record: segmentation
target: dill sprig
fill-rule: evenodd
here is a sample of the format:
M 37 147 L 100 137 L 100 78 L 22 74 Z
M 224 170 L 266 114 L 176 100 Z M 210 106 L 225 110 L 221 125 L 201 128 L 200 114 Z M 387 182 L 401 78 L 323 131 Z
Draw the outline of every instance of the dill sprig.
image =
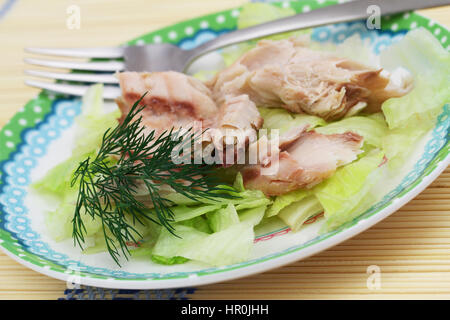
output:
M 174 234 L 173 222 L 175 218 L 170 207 L 171 203 L 160 192 L 162 186 L 169 186 L 176 192 L 195 200 L 200 198 L 233 197 L 221 191 L 229 190 L 219 186 L 212 171 L 214 167 L 210 165 L 189 163 L 180 165 L 171 161 L 172 154 L 178 154 L 187 143 L 193 145 L 199 135 L 189 131 L 171 129 L 157 136 L 154 130 L 146 134 L 140 113 L 146 106 L 140 106 L 144 94 L 133 106 L 123 121 L 115 128 L 104 133 L 100 149 L 95 157 L 86 159 L 80 163 L 73 176 L 72 186 L 78 185 L 78 194 L 73 221 L 73 241 L 82 248 L 85 241 L 86 229 L 82 217 L 86 214 L 95 219 L 101 219 L 102 229 L 107 250 L 116 263 L 120 266 L 118 258 L 122 255 L 128 259 L 129 253 L 128 244 L 133 243 L 137 244 L 141 236 L 135 227 L 138 223 L 143 225 L 147 220 L 160 224 Z M 151 212 L 145 204 L 137 200 L 136 193 L 143 185 L 153 206 Z

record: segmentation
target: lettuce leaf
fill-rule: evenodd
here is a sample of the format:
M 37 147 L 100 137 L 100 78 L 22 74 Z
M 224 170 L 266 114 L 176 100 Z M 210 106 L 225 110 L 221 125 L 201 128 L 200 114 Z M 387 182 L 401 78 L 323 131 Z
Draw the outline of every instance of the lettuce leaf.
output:
M 205 216 L 196 216 L 198 217 L 180 222 L 180 224 L 192 227 L 200 231 L 207 233 L 211 233 L 213 232 L 210 227 L 208 221 Z
M 235 180 L 233 184 L 233 188 L 238 192 L 244 192 L 245 190 L 243 179 L 243 177 L 241 173 L 239 171 L 236 176 Z
M 231 65 L 236 61 L 244 54 L 255 47 L 255 43 L 249 43 L 245 42 L 238 44 L 234 45 L 224 48 L 221 53 L 224 60 L 224 62 L 227 67 Z
M 300 189 L 298 190 L 292 191 L 283 195 L 279 196 L 276 197 L 273 203 L 269 208 L 266 213 L 266 217 L 271 217 L 277 215 L 286 207 L 290 205 L 295 202 L 298 202 L 302 200 L 311 194 L 311 191 L 306 189 Z
M 80 162 L 84 160 L 86 155 L 75 155 L 64 161 L 60 163 L 48 171 L 45 176 L 31 185 L 33 189 L 37 190 L 40 192 L 48 192 L 53 194 L 62 198 L 71 190 L 71 183 L 73 174 L 78 167 Z
M 125 221 L 132 226 L 134 230 L 129 230 L 134 239 L 138 242 L 144 242 L 142 250 L 138 250 L 142 248 L 133 249 L 137 255 L 142 255 L 143 253 L 138 251 L 147 251 L 143 249 L 144 248 L 148 248 L 155 243 L 158 236 L 160 232 L 160 226 L 148 220 L 143 219 L 142 218 L 140 222 L 133 218 L 131 214 L 127 214 L 125 217 Z M 100 219 L 94 220 L 91 219 L 92 223 L 99 224 L 99 228 L 95 234 L 93 234 L 94 240 L 95 244 L 87 247 L 83 250 L 83 253 L 88 254 L 93 254 L 101 252 L 107 251 L 107 247 L 103 230 Z M 107 236 L 113 239 L 111 232 L 107 228 L 106 232 Z M 114 240 L 116 247 L 120 248 L 120 245 Z M 128 246 L 132 247 L 136 245 L 129 242 Z M 71 214 L 73 218 L 73 206 Z M 93 235 L 92 234 L 87 234 L 87 236 Z
M 259 190 L 247 190 L 244 188 L 242 176 L 240 173 L 237 173 L 233 188 L 227 185 L 217 186 L 225 192 L 232 196 L 231 198 L 223 197 L 224 198 L 218 197 L 213 199 L 207 198 L 200 198 L 194 200 L 183 195 L 175 193 L 171 193 L 163 196 L 167 199 L 171 201 L 173 206 L 172 210 L 174 214 L 174 221 L 177 222 L 188 220 L 198 216 L 224 208 L 230 205 L 234 205 L 235 209 L 238 210 L 249 209 L 262 206 L 266 206 L 270 204 L 271 200 L 265 196 L 263 192 Z M 149 209 L 148 213 L 154 213 L 154 209 Z
M 360 135 L 364 138 L 364 143 L 380 148 L 382 147 L 383 138 L 388 132 L 388 128 L 386 123 L 379 118 L 372 118 L 361 116 L 354 116 L 338 121 L 334 122 L 322 127 L 316 129 L 317 132 L 324 134 L 341 134 L 350 131 L 356 133 Z
M 314 193 L 317 198 L 324 209 L 326 222 L 325 229 L 328 231 L 334 229 L 347 222 L 363 212 L 355 209 L 361 206 L 366 196 L 377 181 L 377 177 L 381 177 L 376 172 L 382 162 L 384 155 L 383 151 L 373 150 L 365 156 L 358 160 L 346 166 L 341 168 L 331 177 L 319 185 L 314 189 Z
M 278 217 L 284 221 L 294 232 L 299 230 L 306 220 L 307 220 L 311 217 L 323 212 L 323 208 L 317 198 L 313 195 L 299 201 L 295 202 L 286 207 L 279 212 Z
M 178 256 L 182 256 L 181 255 L 183 251 L 183 246 L 189 246 L 192 242 L 196 242 L 207 237 L 208 235 L 207 233 L 197 230 L 194 228 L 189 226 L 185 226 L 181 224 L 174 224 L 174 230 L 173 234 L 166 229 L 162 229 L 157 241 L 153 249 L 153 254 L 166 257 L 167 258 Z
M 428 31 L 422 27 L 409 32 L 403 39 L 389 47 L 381 53 L 381 63 L 384 68 L 391 71 L 398 67 L 402 67 L 406 69 L 414 75 L 414 89 L 408 94 L 399 98 L 392 98 L 383 103 L 382 109 L 390 129 L 399 128 L 409 126 L 415 126 L 419 128 L 428 129 L 432 128 L 435 122 L 436 116 L 441 112 L 442 108 L 450 99 L 450 92 L 449 88 L 450 78 L 450 53 L 442 47 L 441 43 Z
M 389 168 L 396 169 L 402 165 L 419 139 L 425 135 L 435 124 L 436 118 L 442 111 L 443 106 L 450 101 L 450 91 L 449 87 L 450 79 L 450 53 L 442 47 L 439 41 L 426 29 L 420 28 L 408 33 L 402 40 L 383 51 L 381 55 L 382 66 L 391 71 L 398 67 L 407 68 L 414 76 L 414 88 L 410 93 L 402 97 L 389 99 L 381 106 L 390 130 L 382 139 L 382 147 L 386 154 Z
M 83 155 L 96 153 L 100 147 L 103 136 L 108 128 L 114 128 L 118 123 L 118 119 L 121 115 L 119 108 L 112 112 L 107 112 L 103 103 L 103 84 L 96 84 L 91 86 L 83 97 L 82 106 L 82 114 L 76 118 L 75 146 L 72 155 Z
M 262 206 L 249 209 L 243 210 L 239 213 L 239 220 L 242 222 L 246 222 L 254 226 L 258 225 L 262 220 L 264 217 L 267 206 Z
M 45 225 L 52 239 L 58 242 L 71 238 L 73 230 L 73 224 L 72 222 L 77 194 L 73 193 L 65 196 L 63 200 L 56 210 L 45 213 Z M 94 235 L 102 228 L 101 221 L 92 219 L 92 217 L 85 214 L 82 218 L 85 228 L 85 235 L 88 237 Z
M 332 53 L 333 55 L 355 61 L 365 65 L 370 66 L 374 68 L 379 68 L 380 64 L 379 57 L 375 54 L 371 48 L 369 39 L 363 40 L 359 34 L 355 34 L 342 42 L 337 44 L 333 43 L 324 43 L 311 41 L 310 46 L 311 49 L 328 53 Z
M 174 221 L 177 222 L 188 220 L 196 217 L 201 216 L 210 212 L 215 211 L 221 208 L 223 206 L 220 204 L 217 204 L 213 205 L 201 205 L 193 207 L 183 206 L 176 206 L 172 208 L 172 212 L 174 216 Z
M 387 135 L 383 137 L 382 142 L 382 148 L 388 160 L 388 167 L 391 169 L 396 169 L 402 166 L 410 155 L 413 148 L 416 143 L 421 137 L 425 135 L 428 130 L 427 128 L 418 126 L 409 126 L 407 127 L 394 129 L 389 131 Z
M 280 134 L 280 135 L 284 133 L 289 131 L 290 129 L 308 124 L 310 130 L 318 126 L 325 126 L 327 123 L 321 118 L 316 116 L 301 114 L 294 114 L 284 109 L 280 108 L 272 108 L 260 107 L 258 109 L 261 115 L 264 120 L 263 129 L 268 129 L 269 133 L 273 129 L 278 129 Z
M 271 200 L 267 198 L 259 198 L 261 199 L 257 199 L 250 201 L 240 203 L 235 206 L 237 211 L 241 210 L 254 208 L 258 207 L 265 206 L 269 205 L 271 202 Z
M 169 258 L 153 254 L 152 256 L 151 254 L 151 260 L 156 263 L 161 264 L 167 265 L 182 264 L 188 261 L 189 261 L 189 259 L 179 256 L 171 257 Z
M 211 234 L 204 233 L 193 228 L 181 225 L 175 225 L 174 233 L 178 236 L 175 236 L 165 229 L 161 233 L 159 238 L 153 250 L 153 255 L 161 256 L 166 258 L 181 257 L 205 263 L 211 265 L 218 266 L 242 262 L 248 259 L 249 254 L 253 244 L 254 237 L 253 226 L 245 222 L 241 222 L 233 225 L 221 231 Z
M 152 257 L 152 248 L 148 247 L 137 247 L 139 248 L 130 249 L 130 255 L 135 258 L 141 258 L 141 257 L 145 258 Z
M 208 212 L 206 215 L 209 225 L 213 232 L 218 232 L 223 230 L 231 226 L 240 222 L 235 206 L 232 204 L 228 204 L 228 206 L 213 212 Z
M 139 249 L 134 250 L 136 255 L 152 257 L 153 262 L 167 264 L 182 263 L 188 259 L 214 265 L 222 265 L 242 261 L 247 257 L 253 242 L 253 227 L 262 220 L 267 206 L 272 202 L 261 191 L 244 189 L 242 174 L 237 174 L 233 188 L 228 187 L 231 198 L 199 199 L 195 201 L 180 195 L 165 197 L 176 202 L 172 208 L 175 223 L 173 233 L 165 229 L 161 229 L 159 236 L 154 247 L 141 253 Z M 151 208 L 148 213 L 153 214 Z
M 207 263 L 216 266 L 227 265 L 242 262 L 248 260 L 253 245 L 254 237 L 255 237 L 252 224 L 244 222 L 241 222 L 219 232 L 210 235 L 192 246 L 183 252 L 183 256 L 190 259 Z

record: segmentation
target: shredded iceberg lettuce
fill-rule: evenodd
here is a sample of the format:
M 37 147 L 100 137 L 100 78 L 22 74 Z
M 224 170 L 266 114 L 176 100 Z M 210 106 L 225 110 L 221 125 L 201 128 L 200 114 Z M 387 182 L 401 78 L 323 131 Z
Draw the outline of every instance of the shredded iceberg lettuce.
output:
M 145 244 L 147 239 L 143 239 L 144 247 L 133 250 L 134 254 L 141 257 L 146 255 L 155 262 L 166 264 L 182 263 L 191 260 L 217 265 L 222 265 L 228 261 L 235 262 L 243 261 L 243 257 L 247 255 L 253 242 L 249 240 L 250 234 L 253 234 L 253 228 L 263 219 L 267 206 L 272 202 L 260 190 L 245 190 L 243 183 L 242 174 L 237 174 L 233 188 L 228 187 L 233 198 L 218 198 L 212 199 L 202 198 L 195 201 L 178 194 L 169 194 L 166 198 L 173 201 L 172 211 L 174 215 L 174 228 L 173 233 L 165 229 L 161 229 L 159 236 L 154 246 Z M 213 250 L 213 246 L 225 240 L 228 236 L 232 237 L 227 239 L 230 249 L 218 247 L 222 251 L 213 255 L 207 250 Z M 236 238 L 236 244 L 231 239 Z M 194 252 L 196 247 L 200 252 Z M 150 208 L 148 214 L 153 212 Z
M 173 234 L 166 229 L 162 230 L 153 248 L 145 251 L 154 262 L 165 264 L 183 263 L 189 260 L 193 260 L 214 265 L 221 265 L 240 262 L 247 259 L 253 242 L 254 234 L 253 228 L 263 219 L 267 206 L 271 201 L 260 192 L 244 189 L 241 175 L 239 174 L 234 184 L 237 191 L 236 198 L 219 201 L 212 205 L 208 199 L 203 199 L 204 203 L 191 207 L 183 205 L 173 207 L 175 224 Z M 137 249 L 138 254 L 140 249 Z

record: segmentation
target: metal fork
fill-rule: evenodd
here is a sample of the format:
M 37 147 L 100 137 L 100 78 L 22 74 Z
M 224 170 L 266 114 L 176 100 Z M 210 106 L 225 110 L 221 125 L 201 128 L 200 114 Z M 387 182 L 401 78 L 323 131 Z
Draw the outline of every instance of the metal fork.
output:
M 370 6 L 377 5 L 382 15 L 390 15 L 402 12 L 426 8 L 449 5 L 450 0 L 358 0 L 350 2 L 326 7 L 244 29 L 231 32 L 218 37 L 191 50 L 183 50 L 174 45 L 168 44 L 151 44 L 140 46 L 129 46 L 109 48 L 24 48 L 27 53 L 77 58 L 95 58 L 112 59 L 108 61 L 69 61 L 26 58 L 25 62 L 29 64 L 61 69 L 97 72 L 93 73 L 74 72 L 70 73 L 32 70 L 25 70 L 26 74 L 38 77 L 84 83 L 105 83 L 104 99 L 113 99 L 120 96 L 120 89 L 117 85 L 118 81 L 113 73 L 123 71 L 151 72 L 172 70 L 184 73 L 194 60 L 207 53 L 234 44 L 263 37 L 322 25 L 366 19 L 371 15 Z M 80 96 L 84 94 L 88 86 L 81 84 L 69 84 L 30 80 L 25 80 L 27 85 L 65 94 Z M 123 61 L 113 60 L 119 58 Z

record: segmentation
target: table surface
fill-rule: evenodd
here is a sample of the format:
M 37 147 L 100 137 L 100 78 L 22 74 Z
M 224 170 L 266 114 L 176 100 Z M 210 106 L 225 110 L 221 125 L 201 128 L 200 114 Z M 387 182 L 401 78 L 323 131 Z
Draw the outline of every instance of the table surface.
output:
M 261 274 L 233 281 L 199 287 L 188 297 L 194 299 L 367 299 L 402 299 L 450 299 L 450 169 L 448 168 L 437 180 L 412 201 L 391 216 L 365 232 L 335 247 L 307 259 Z M 82 46 L 115 45 L 152 30 L 197 16 L 242 5 L 246 0 L 150 0 L 146 1 L 130 0 L 86 0 L 68 1 L 48 0 L 42 1 L 22 0 L 12 1 L 0 0 L 0 41 L 1 45 L 0 64 L 0 128 L 30 99 L 36 96 L 38 90 L 24 86 L 23 48 L 27 46 Z M 0 252 L 0 299 L 56 299 L 65 295 L 66 283 L 37 273 L 24 267 Z M 81 22 L 80 29 L 71 30 L 66 27 L 67 7 L 72 4 L 78 5 L 81 10 Z M 450 23 L 450 7 L 420 11 L 425 15 L 449 27 Z M 367 287 L 368 267 L 374 265 L 381 269 L 380 287 L 374 290 Z M 4 4 L 10 7 L 1 9 Z

